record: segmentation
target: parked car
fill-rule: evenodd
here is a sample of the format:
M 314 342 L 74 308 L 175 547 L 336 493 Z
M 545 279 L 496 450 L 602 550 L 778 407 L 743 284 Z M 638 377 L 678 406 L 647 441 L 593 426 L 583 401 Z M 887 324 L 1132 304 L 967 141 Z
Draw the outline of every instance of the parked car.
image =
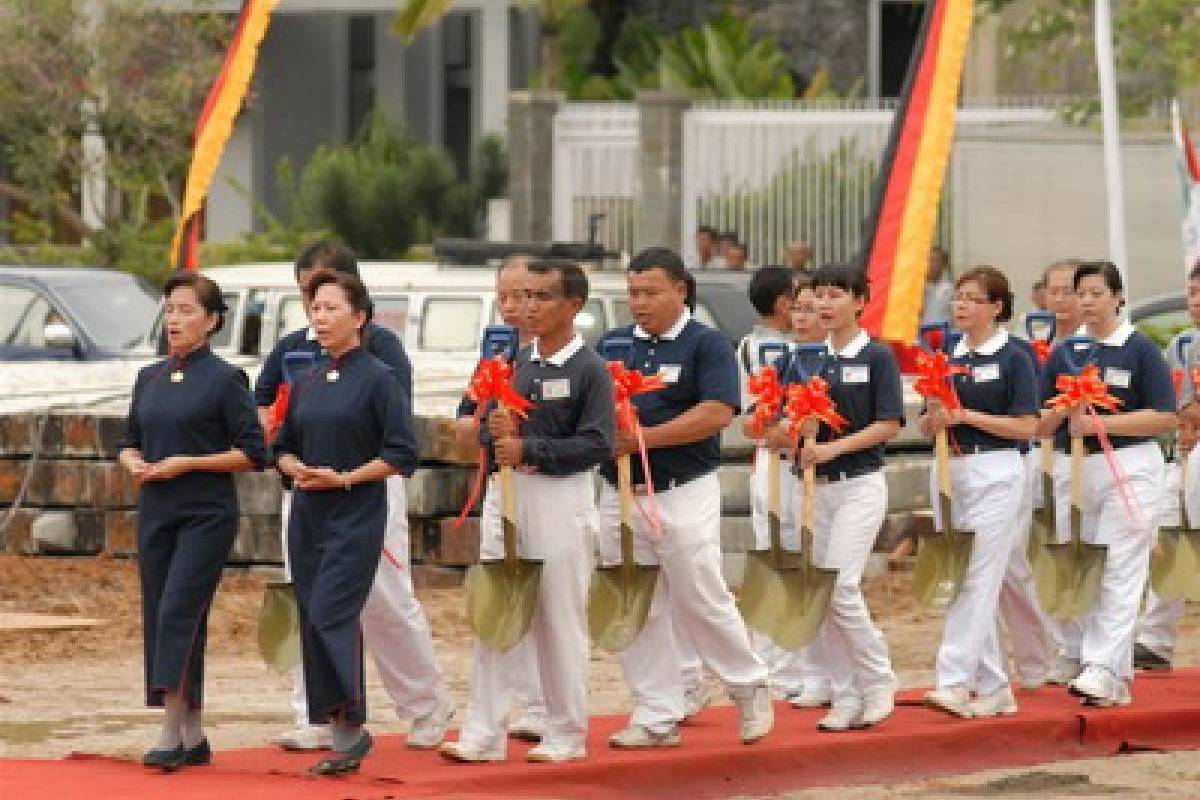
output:
M 0 361 L 90 361 L 134 357 L 159 310 L 160 294 L 138 277 L 120 271 L 88 267 L 0 266 Z

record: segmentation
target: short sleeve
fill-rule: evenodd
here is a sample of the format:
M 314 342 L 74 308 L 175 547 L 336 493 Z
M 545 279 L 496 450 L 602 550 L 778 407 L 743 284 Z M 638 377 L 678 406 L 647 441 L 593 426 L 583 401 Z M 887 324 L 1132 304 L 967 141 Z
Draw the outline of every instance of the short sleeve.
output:
M 1173 413 L 1176 409 L 1176 401 L 1173 382 L 1170 369 L 1166 361 L 1150 339 L 1136 333 L 1139 350 L 1139 375 L 1141 383 L 1141 395 L 1144 408 Z
M 1036 414 L 1039 404 L 1037 393 L 1037 373 L 1029 356 L 1022 348 L 1014 348 L 1010 354 L 1010 366 L 1008 378 L 1010 389 L 1010 398 L 1008 414 L 1012 416 L 1027 416 Z
M 275 400 L 278 389 L 284 380 L 283 371 L 283 355 L 289 338 L 285 337 L 276 343 L 264 362 L 255 382 L 254 389 L 254 401 L 257 406 L 262 407 L 270 406 Z
M 135 380 L 129 409 L 127 415 L 126 426 L 124 434 L 117 442 L 117 450 L 131 449 L 140 450 L 142 446 L 142 433 L 138 413 L 139 403 L 142 392 L 145 370 L 139 372 Z
M 417 448 L 410 403 L 396 376 L 390 371 L 381 376 L 376 382 L 373 391 L 372 404 L 383 435 L 379 457 L 403 475 L 410 477 L 418 463 Z
M 223 393 L 223 413 L 226 429 L 229 435 L 232 448 L 239 450 L 254 464 L 255 468 L 260 469 L 271 463 L 271 455 L 266 443 L 253 398 L 249 390 L 249 379 L 242 370 L 237 369 L 230 372 L 229 385 Z
M 872 384 L 875 390 L 874 407 L 874 421 L 896 420 L 903 424 L 905 417 L 903 402 L 903 383 L 897 363 L 889 348 L 874 343 L 872 359 Z
M 715 331 L 704 335 L 698 346 L 695 366 L 696 372 L 696 383 L 699 402 L 715 401 L 727 404 L 737 413 L 741 411 L 741 389 L 739 377 L 739 370 L 733 348 L 724 336 Z

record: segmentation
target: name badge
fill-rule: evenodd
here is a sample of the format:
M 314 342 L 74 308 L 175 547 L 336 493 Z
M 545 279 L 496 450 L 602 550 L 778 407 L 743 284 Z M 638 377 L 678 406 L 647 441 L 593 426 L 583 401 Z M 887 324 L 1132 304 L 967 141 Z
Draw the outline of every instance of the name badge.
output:
M 978 383 L 994 381 L 1000 379 L 1000 371 L 998 362 L 997 363 L 983 364 L 973 367 L 972 372 L 972 377 L 974 382 Z
M 679 381 L 682 367 L 678 364 L 662 364 L 659 368 L 659 376 L 664 383 L 669 384 L 674 384 Z
M 1104 382 L 1109 385 L 1118 388 L 1129 388 L 1131 383 L 1131 374 L 1129 370 L 1121 369 L 1113 367 L 1106 367 L 1104 371 Z
M 870 369 L 869 365 L 863 364 L 850 364 L 842 366 L 841 382 L 844 384 L 862 384 L 869 383 L 870 379 Z
M 569 398 L 571 394 L 570 389 L 570 381 L 566 378 L 559 379 L 545 380 L 541 383 L 542 389 L 542 399 L 547 400 L 562 399 Z

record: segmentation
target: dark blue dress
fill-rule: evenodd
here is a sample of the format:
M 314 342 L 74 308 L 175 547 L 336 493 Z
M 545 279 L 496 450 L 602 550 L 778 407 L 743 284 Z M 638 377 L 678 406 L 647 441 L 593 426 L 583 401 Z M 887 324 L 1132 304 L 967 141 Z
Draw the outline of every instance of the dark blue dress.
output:
M 148 705 L 162 705 L 164 691 L 184 692 L 192 709 L 201 707 L 207 614 L 229 550 L 237 532 L 239 511 L 232 473 L 192 471 L 166 481 L 152 481 L 142 484 L 138 505 L 138 553 L 143 605 L 145 673 Z M 214 455 L 238 448 L 259 468 L 269 460 L 245 373 L 212 354 L 206 346 L 181 359 L 170 358 L 143 368 L 137 375 L 122 448 L 138 449 L 148 464 L 176 455 Z
M 288 554 L 300 613 L 304 671 L 310 722 L 323 725 L 334 719 L 351 724 L 366 722 L 365 686 L 359 616 L 371 588 L 382 549 L 387 513 L 385 482 L 358 483 L 348 491 L 340 489 L 317 491 L 295 489 L 288 525 Z M 404 475 L 410 475 L 418 460 L 409 399 L 391 368 L 359 346 L 335 360 L 328 361 L 294 388 L 287 418 L 275 447 L 277 454 L 292 454 L 306 465 L 348 472 L 379 457 Z

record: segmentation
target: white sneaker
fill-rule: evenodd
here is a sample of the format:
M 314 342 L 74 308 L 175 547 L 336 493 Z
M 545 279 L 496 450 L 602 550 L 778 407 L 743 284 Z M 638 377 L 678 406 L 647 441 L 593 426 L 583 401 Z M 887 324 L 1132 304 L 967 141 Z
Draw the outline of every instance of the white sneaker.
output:
M 677 726 L 673 725 L 666 731 L 659 733 L 639 724 L 632 723 L 624 729 L 609 737 L 609 746 L 615 749 L 643 749 L 676 747 L 680 745 L 681 739 Z
M 461 740 L 450 742 L 443 742 L 438 749 L 439 754 L 448 760 L 464 763 L 487 763 L 504 761 L 506 756 L 503 745 L 496 749 L 486 749 L 480 744 L 468 741 Z
M 561 763 L 569 761 L 583 759 L 587 753 L 582 745 L 570 746 L 554 745 L 550 743 L 544 742 L 529 750 L 526 757 L 527 761 L 537 763 Z
M 858 720 L 852 723 L 852 727 L 859 728 L 872 727 L 890 717 L 894 710 L 894 690 L 880 690 L 864 695 L 861 713 Z
M 545 724 L 543 720 L 526 713 L 509 725 L 508 732 L 509 738 L 523 741 L 536 743 L 542 740 Z
M 1132 703 L 1132 698 L 1131 691 L 1128 684 L 1124 681 L 1119 679 L 1114 679 L 1113 684 L 1113 693 L 1109 696 L 1105 698 L 1083 698 L 1081 702 L 1083 705 L 1093 707 L 1108 707 L 1127 706 Z
M 817 730 L 831 732 L 840 732 L 852 729 L 862 716 L 862 706 L 856 703 L 850 704 L 834 704 L 831 709 L 817 724 Z
M 1108 670 L 1101 667 L 1089 666 L 1074 680 L 1068 686 L 1068 692 L 1081 698 L 1084 704 L 1092 706 L 1105 707 L 1119 705 L 1128 705 L 1131 701 L 1129 690 L 1124 681 L 1119 680 Z
M 300 725 L 292 730 L 283 733 L 273 738 L 272 743 L 289 752 L 311 752 L 332 749 L 332 740 L 329 727 L 325 725 Z
M 1049 670 L 1045 677 L 1045 683 L 1065 686 L 1081 675 L 1082 669 L 1079 659 L 1061 657 L 1053 668 Z
M 972 717 L 978 717 L 1006 716 L 1016 714 L 1019 709 L 1010 686 L 1005 686 L 989 694 L 978 696 L 969 705 Z
M 438 746 L 443 740 L 450 723 L 455 714 L 455 708 L 453 702 L 448 698 L 442 698 L 433 710 L 426 714 L 413 720 L 406 742 L 407 747 L 418 749 L 431 749 Z
M 686 722 L 699 713 L 713 701 L 713 692 L 704 684 L 700 684 L 684 690 L 684 712 L 683 721 Z
M 745 744 L 751 744 L 763 738 L 772 730 L 774 722 L 773 706 L 769 689 L 765 685 L 754 687 L 740 687 L 729 692 L 739 713 L 741 741 Z
M 832 701 L 832 693 L 828 688 L 822 687 L 805 686 L 801 691 L 787 695 L 787 701 L 795 708 L 816 708 L 830 705 Z
M 928 707 L 943 711 L 962 718 L 971 718 L 973 714 L 970 703 L 970 693 L 965 687 L 951 687 L 931 691 L 926 693 L 923 698 L 923 704 Z

